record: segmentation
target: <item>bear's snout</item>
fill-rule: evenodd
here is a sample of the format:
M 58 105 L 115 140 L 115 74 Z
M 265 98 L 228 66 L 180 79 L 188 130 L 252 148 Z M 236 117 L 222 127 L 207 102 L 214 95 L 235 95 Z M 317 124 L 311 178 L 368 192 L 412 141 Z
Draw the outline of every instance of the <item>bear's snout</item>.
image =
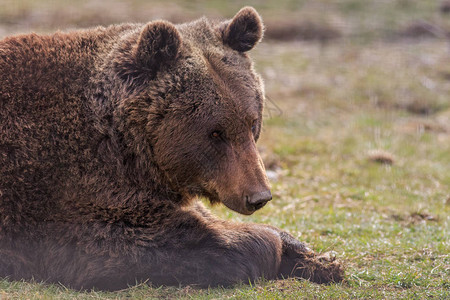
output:
M 266 190 L 266 191 L 254 193 L 249 195 L 244 196 L 247 209 L 252 212 L 257 210 L 263 207 L 266 203 L 272 199 L 272 195 L 270 191 L 271 190 Z

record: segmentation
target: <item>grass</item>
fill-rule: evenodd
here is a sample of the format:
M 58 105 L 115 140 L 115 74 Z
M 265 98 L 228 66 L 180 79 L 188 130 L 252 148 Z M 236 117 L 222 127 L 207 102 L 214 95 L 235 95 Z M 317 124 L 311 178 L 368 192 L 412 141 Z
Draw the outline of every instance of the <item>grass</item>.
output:
M 350 0 L 313 2 L 282 0 L 279 6 L 270 1 L 255 2 L 267 20 L 289 10 L 288 14 L 322 14 L 320 7 L 326 6 L 335 20 L 346 20 L 344 31 L 355 33 L 330 43 L 310 42 L 264 42 L 252 53 L 258 70 L 265 78 L 268 98 L 264 129 L 259 145 L 265 161 L 271 172 L 274 200 L 260 211 L 249 217 L 239 215 L 221 206 L 210 208 L 220 217 L 238 222 L 255 222 L 271 224 L 290 232 L 319 252 L 334 251 L 347 267 L 345 282 L 333 285 L 318 285 L 301 280 L 260 281 L 253 285 L 241 284 L 231 288 L 197 289 L 190 287 L 151 287 L 140 285 L 115 293 L 72 291 L 61 286 L 0 280 L 0 299 L 147 299 L 157 298 L 180 299 L 361 299 L 407 298 L 411 299 L 450 298 L 450 78 L 448 42 L 437 39 L 409 40 L 388 40 L 379 36 L 391 36 L 409 22 L 420 19 L 446 23 L 436 12 L 438 1 L 356 1 Z M 231 16 L 241 4 L 236 1 L 211 1 L 204 10 Z M 185 2 L 179 1 L 174 4 L 186 8 L 193 14 L 202 12 L 202 1 Z M 392 156 L 392 164 L 380 163 L 371 159 L 371 153 L 381 150 Z M 37 3 L 23 0 L 20 5 L 25 10 Z M 85 2 L 71 1 L 73 7 L 89 5 Z M 2 30 L 10 32 L 11 27 L 5 25 Z

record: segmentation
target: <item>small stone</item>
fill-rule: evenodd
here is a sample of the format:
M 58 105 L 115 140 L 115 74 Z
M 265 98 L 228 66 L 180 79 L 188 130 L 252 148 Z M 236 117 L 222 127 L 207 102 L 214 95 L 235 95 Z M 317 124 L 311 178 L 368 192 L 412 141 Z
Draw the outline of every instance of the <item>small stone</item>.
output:
M 368 155 L 368 159 L 373 162 L 384 164 L 391 165 L 393 164 L 395 160 L 394 156 L 390 153 L 386 151 L 378 149 L 374 150 L 369 151 Z

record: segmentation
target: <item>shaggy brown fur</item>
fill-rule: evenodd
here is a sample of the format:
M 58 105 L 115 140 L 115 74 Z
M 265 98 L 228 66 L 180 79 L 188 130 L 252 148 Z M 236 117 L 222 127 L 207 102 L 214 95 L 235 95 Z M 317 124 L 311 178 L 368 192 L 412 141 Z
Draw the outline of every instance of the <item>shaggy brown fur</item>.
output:
M 156 285 L 195 284 L 201 286 L 226 285 L 261 277 L 270 278 L 297 276 L 320 282 L 340 281 L 343 276 L 339 263 L 322 260 L 288 234 L 269 226 L 253 224 L 235 224 L 217 219 L 196 201 L 198 196 L 208 197 L 212 203 L 219 202 L 240 213 L 251 214 L 271 199 L 268 181 L 255 145 L 260 133 L 264 94 L 262 83 L 246 53 L 262 38 L 263 24 L 253 8 L 243 8 L 232 20 L 220 23 L 203 19 L 176 26 L 163 20 L 145 24 L 128 24 L 45 36 L 33 34 L 10 37 L 0 41 L 0 277 L 57 282 L 76 288 L 120 289 L 145 279 Z

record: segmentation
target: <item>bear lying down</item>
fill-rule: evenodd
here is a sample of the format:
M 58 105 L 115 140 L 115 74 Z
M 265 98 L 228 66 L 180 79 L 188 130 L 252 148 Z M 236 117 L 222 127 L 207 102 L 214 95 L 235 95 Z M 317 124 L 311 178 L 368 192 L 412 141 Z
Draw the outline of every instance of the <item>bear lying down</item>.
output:
M 76 289 L 120 289 L 145 280 L 155 285 L 191 284 L 203 287 L 247 282 L 262 277 L 269 279 L 288 277 L 306 278 L 318 283 L 342 281 L 343 272 L 339 262 L 317 255 L 287 233 L 268 225 L 232 223 L 215 218 L 196 200 L 200 195 L 215 203 L 222 203 L 234 211 L 248 215 L 265 205 L 271 198 L 267 177 L 255 144 L 260 134 L 264 98 L 263 85 L 246 53 L 260 41 L 263 31 L 262 19 L 253 8 L 245 7 L 233 19 L 225 22 L 212 22 L 204 18 L 190 23 L 175 25 L 165 21 L 156 21 L 145 24 L 128 24 L 49 35 L 20 35 L 0 40 L 0 277 L 62 283 Z

